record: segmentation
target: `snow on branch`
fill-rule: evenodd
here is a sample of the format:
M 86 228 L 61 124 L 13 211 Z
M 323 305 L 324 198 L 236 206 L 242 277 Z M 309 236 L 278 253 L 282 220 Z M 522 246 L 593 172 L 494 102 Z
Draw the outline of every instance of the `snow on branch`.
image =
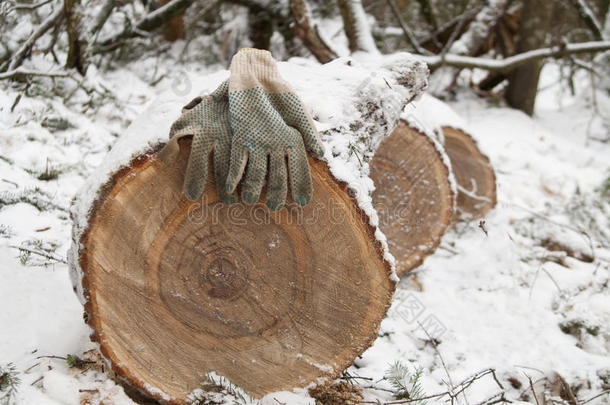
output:
M 490 71 L 508 71 L 531 61 L 543 58 L 552 57 L 561 57 L 576 54 L 601 52 L 610 50 L 610 41 L 594 41 L 590 42 L 578 43 L 538 49 L 522 53 L 503 59 L 496 59 L 473 57 L 451 54 L 447 54 L 443 56 L 421 56 L 422 60 L 427 63 L 432 68 L 439 67 L 445 65 L 460 68 L 478 68 Z
M 47 32 L 47 31 L 60 22 L 64 14 L 64 8 L 58 5 L 53 11 L 40 25 L 30 36 L 20 48 L 19 48 L 11 59 L 8 69 L 10 71 L 17 69 L 22 63 L 36 41 Z
M 349 47 L 351 52 L 363 51 L 371 53 L 379 53 L 373 38 L 370 27 L 367 21 L 367 17 L 362 4 L 362 0 L 339 0 L 338 3 L 341 15 L 343 20 L 345 33 L 348 39 Z
M 570 0 L 572 4 L 577 10 L 580 17 L 592 32 L 596 40 L 603 40 L 603 32 L 602 27 L 595 15 L 587 4 L 584 0 Z
M 310 12 L 306 0 L 290 0 L 290 7 L 294 18 L 295 24 L 294 31 L 301 41 L 320 63 L 326 63 L 336 58 L 337 56 L 333 50 L 326 44 L 324 42 L 319 35 L 312 27 L 310 21 Z
M 94 53 L 101 52 L 110 49 L 114 49 L 114 46 L 122 41 L 122 40 L 141 35 L 144 32 L 149 32 L 161 26 L 168 21 L 184 12 L 195 0 L 171 0 L 171 1 L 149 13 L 132 28 L 128 28 L 113 36 L 104 40 L 96 46 Z M 217 2 L 213 1 L 211 7 L 215 6 Z
M 53 77 L 67 77 L 68 73 L 63 71 L 49 72 L 44 72 L 31 70 L 20 68 L 12 70 L 6 72 L 0 73 L 0 80 L 10 78 L 21 76 L 32 76 Z

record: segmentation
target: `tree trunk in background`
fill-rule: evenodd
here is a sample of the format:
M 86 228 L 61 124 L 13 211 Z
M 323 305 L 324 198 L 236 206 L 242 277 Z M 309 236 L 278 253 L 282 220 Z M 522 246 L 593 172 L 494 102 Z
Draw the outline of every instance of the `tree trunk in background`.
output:
M 172 42 L 181 39 L 185 39 L 185 33 L 184 26 L 183 17 L 182 13 L 173 18 L 163 25 L 162 30 L 163 37 L 168 41 Z M 172 0 L 159 0 L 159 7 L 160 7 L 170 2 Z
M 290 3 L 291 10 L 294 18 L 294 31 L 296 35 L 316 58 L 321 63 L 326 63 L 336 58 L 337 56 L 320 37 L 317 32 L 312 27 L 309 20 L 310 12 L 306 0 L 291 0 Z
M 553 6 L 553 2 L 546 0 L 529 0 L 524 2 L 518 33 L 517 53 L 533 50 L 544 46 L 551 24 L 551 18 Z M 519 67 L 510 73 L 509 78 L 509 83 L 506 93 L 506 100 L 511 107 L 519 109 L 529 115 L 533 114 L 536 96 L 538 88 L 539 75 L 543 65 L 543 60 L 538 60 Z
M 430 0 L 418 0 L 419 5 L 420 3 L 421 12 L 425 19 L 431 26 L 434 31 L 438 31 L 439 27 L 438 21 L 434 7 Z
M 250 8 L 248 12 L 249 38 L 251 41 L 254 48 L 269 50 L 272 36 L 273 34 L 273 25 L 270 17 L 265 11 L 256 11 Z
M 379 52 L 376 46 L 368 23 L 366 20 L 366 15 L 363 8 L 361 0 L 338 0 L 338 3 L 343 22 L 345 33 L 348 39 L 349 48 L 351 52 L 363 51 L 368 52 Z
M 79 73 L 83 75 L 86 73 L 86 59 L 85 54 L 87 45 L 81 34 L 82 22 L 81 4 L 80 0 L 64 0 L 64 14 L 66 18 L 66 29 L 68 36 L 68 41 L 69 47 L 66 62 L 66 68 L 76 68 Z

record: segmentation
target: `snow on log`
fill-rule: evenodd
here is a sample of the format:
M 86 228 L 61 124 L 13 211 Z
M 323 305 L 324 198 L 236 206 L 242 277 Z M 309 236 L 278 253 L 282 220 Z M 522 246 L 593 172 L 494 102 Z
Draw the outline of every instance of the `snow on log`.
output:
M 444 139 L 444 148 L 450 159 L 452 170 L 458 185 L 456 211 L 454 220 L 469 220 L 482 217 L 496 205 L 496 187 L 495 174 L 487 156 L 482 153 L 478 147 L 475 140 L 467 133 L 459 129 L 446 126 L 442 128 Z
M 407 54 L 368 60 L 349 58 L 339 59 L 322 66 L 301 59 L 279 64 L 280 71 L 309 107 L 326 144 L 326 161 L 310 161 L 314 187 L 313 201 L 303 209 L 290 204 L 278 213 L 270 213 L 263 204 L 226 206 L 218 202 L 212 175 L 202 202 L 189 202 L 180 193 L 190 140 L 182 142 L 180 158 L 171 166 L 155 158 L 182 106 L 198 93 L 179 96 L 169 93 L 162 96 L 127 130 L 80 193 L 71 211 L 74 223 L 69 259 L 74 287 L 85 307 L 86 319 L 103 355 L 117 375 L 150 397 L 169 403 L 185 403 L 188 394 L 197 389 L 209 371 L 223 376 L 256 398 L 277 391 L 323 383 L 335 377 L 372 343 L 390 302 L 396 278 L 384 235 L 376 228 L 378 220 L 371 198 L 373 186 L 367 161 L 382 140 L 396 125 L 404 105 L 426 88 L 427 67 Z M 224 71 L 201 80 L 189 78 L 191 87 L 207 94 L 227 77 Z
M 431 137 L 403 120 L 391 135 L 382 141 L 371 163 L 371 175 L 376 187 L 373 200 L 380 217 L 380 227 L 388 239 L 389 248 L 396 261 L 396 270 L 399 276 L 420 265 L 426 256 L 433 253 L 451 223 L 454 210 L 455 194 L 447 159 L 438 143 Z

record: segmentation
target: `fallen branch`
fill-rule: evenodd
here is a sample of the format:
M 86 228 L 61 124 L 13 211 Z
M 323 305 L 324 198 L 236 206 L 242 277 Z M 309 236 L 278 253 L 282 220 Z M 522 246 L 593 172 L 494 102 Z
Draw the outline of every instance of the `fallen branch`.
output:
M 11 71 L 16 69 L 20 66 L 35 42 L 51 28 L 57 24 L 63 18 L 64 12 L 64 7 L 58 6 L 42 23 L 31 35 L 21 47 L 17 51 L 13 56 L 7 70 Z
M 323 41 L 316 31 L 313 30 L 310 23 L 308 15 L 310 14 L 306 0 L 290 0 L 290 7 L 295 21 L 294 31 L 296 35 L 303 43 L 306 47 L 316 58 L 321 63 L 326 63 L 336 58 L 337 56 Z
M 24 10 L 34 10 L 51 2 L 53 0 L 44 0 L 39 3 L 33 4 L 24 4 L 18 3 L 20 4 L 15 4 L 11 9 L 11 11 Z
M 443 57 L 439 56 L 421 56 L 421 59 L 425 62 L 432 68 L 436 68 L 445 65 L 460 68 L 477 68 L 490 71 L 509 71 L 517 67 L 532 61 L 544 58 L 553 57 L 560 57 L 577 54 L 602 52 L 610 50 L 610 41 L 594 41 L 590 42 L 578 43 L 539 49 L 522 53 L 503 59 L 498 59 L 471 57 L 452 54 L 447 54 Z
M 168 21 L 184 12 L 195 0 L 173 0 L 156 9 L 148 14 L 134 26 L 125 29 L 121 32 L 96 44 L 93 54 L 113 49 L 115 45 L 123 40 L 138 36 L 141 36 L 158 28 Z
M 363 8 L 362 0 L 338 0 L 338 4 L 343 23 L 345 33 L 348 40 L 348 45 L 351 52 L 355 52 L 362 51 L 366 52 L 379 53 L 371 33 L 369 25 L 366 20 L 366 14 Z
M 67 77 L 69 73 L 62 71 L 48 72 L 44 72 L 25 69 L 21 68 L 18 68 L 13 70 L 2 73 L 0 73 L 0 80 L 3 79 L 12 78 L 18 76 L 31 76 L 52 77 Z

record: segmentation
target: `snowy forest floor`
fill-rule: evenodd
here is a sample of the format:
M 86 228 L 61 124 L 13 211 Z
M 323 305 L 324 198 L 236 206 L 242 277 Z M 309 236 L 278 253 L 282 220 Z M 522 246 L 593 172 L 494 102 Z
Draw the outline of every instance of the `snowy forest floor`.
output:
M 350 381 L 365 387 L 365 400 L 392 401 L 391 384 L 382 378 L 396 362 L 408 370 L 407 378 L 421 368 L 421 396 L 465 387 L 455 402 L 474 405 L 502 392 L 506 399 L 536 403 L 531 393 L 529 377 L 537 390 L 553 390 L 563 377 L 581 403 L 610 388 L 610 147 L 607 127 L 597 119 L 591 120 L 591 89 L 578 89 L 576 96 L 558 95 L 557 70 L 550 64 L 543 73 L 543 92 L 534 118 L 463 91 L 450 105 L 464 119 L 497 171 L 498 205 L 485 220 L 485 232 L 477 222 L 459 224 L 445 236 L 440 248 L 419 268 L 401 280 L 393 304 L 374 345 L 348 370 Z M 91 67 L 86 79 L 39 79 L 29 84 L 0 81 L 0 368 L 13 363 L 21 380 L 15 399 L 20 404 L 134 403 L 97 367 L 70 368 L 64 360 L 40 356 L 95 357 L 82 316 L 82 308 L 72 290 L 64 258 L 70 243 L 71 223 L 68 212 L 71 199 L 120 134 L 156 95 L 165 91 L 188 92 L 188 76 L 213 72 L 216 68 L 201 70 L 194 64 L 171 70 L 173 61 L 150 57 L 104 73 Z M 587 403 L 610 403 L 608 393 Z M 599 93 L 608 108 L 607 94 Z M 47 258 L 29 251 L 46 252 Z

